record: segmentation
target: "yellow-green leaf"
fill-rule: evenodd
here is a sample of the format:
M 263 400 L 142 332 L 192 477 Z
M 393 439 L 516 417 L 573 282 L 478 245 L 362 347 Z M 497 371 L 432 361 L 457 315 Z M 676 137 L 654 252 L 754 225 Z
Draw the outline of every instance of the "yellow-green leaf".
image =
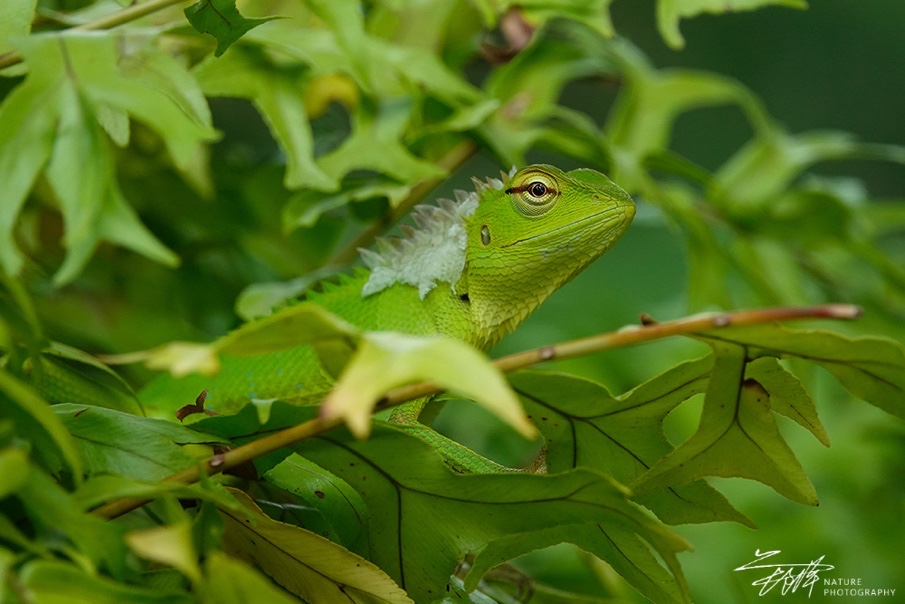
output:
M 275 521 L 263 514 L 248 495 L 235 489 L 229 489 L 250 511 L 250 515 L 229 510 L 221 510 L 226 522 L 224 545 L 227 552 L 258 567 L 286 589 L 313 604 L 383 603 L 388 604 L 411 604 L 412 600 L 382 571 L 371 563 L 325 538 L 295 526 Z
M 534 427 L 527 419 L 518 400 L 512 392 L 502 375 L 481 353 L 461 341 L 439 336 L 422 337 L 383 332 L 366 333 L 359 347 L 333 391 L 324 402 L 323 413 L 325 417 L 342 417 L 357 436 L 364 437 L 369 433 L 371 413 L 379 398 L 394 388 L 423 381 L 432 381 L 442 388 L 453 391 L 474 400 L 496 414 L 525 436 L 530 437 L 537 433 Z

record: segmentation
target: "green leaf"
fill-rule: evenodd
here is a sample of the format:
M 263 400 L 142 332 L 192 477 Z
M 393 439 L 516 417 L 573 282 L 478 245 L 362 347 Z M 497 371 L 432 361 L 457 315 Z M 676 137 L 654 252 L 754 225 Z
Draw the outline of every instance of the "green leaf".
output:
M 35 15 L 36 0 L 7 0 L 0 4 L 0 55 L 11 50 L 7 42 L 8 37 L 27 35 L 31 30 L 32 21 Z
M 688 483 L 705 476 L 742 477 L 760 481 L 791 500 L 817 506 L 817 495 L 805 472 L 777 429 L 770 409 L 769 394 L 756 380 L 745 380 L 746 347 L 721 341 L 710 343 L 716 353 L 698 430 L 687 440 L 632 483 L 631 487 L 637 494 Z
M 194 71 L 199 83 L 209 96 L 246 98 L 253 102 L 268 126 L 275 139 L 286 154 L 288 164 L 284 180 L 285 187 L 292 189 L 313 189 L 321 191 L 335 191 L 338 186 L 337 179 L 327 175 L 315 162 L 313 137 L 303 98 L 305 89 L 310 79 L 305 71 L 280 65 L 264 57 L 261 52 L 250 48 L 238 47 L 219 59 L 207 59 L 197 66 Z
M 803 9 L 808 7 L 806 0 L 658 0 L 657 7 L 657 24 L 661 35 L 669 46 L 676 50 L 684 47 L 685 42 L 679 30 L 679 22 L 681 18 L 691 17 L 705 12 L 719 14 L 731 11 L 755 10 L 764 6 L 777 5 Z
M 0 500 L 5 499 L 9 495 L 13 493 L 25 482 L 29 470 L 27 454 L 23 450 L 16 448 L 5 448 L 0 451 Z
M 504 474 L 459 475 L 452 473 L 432 446 L 398 428 L 376 422 L 372 436 L 367 441 L 357 441 L 337 430 L 296 446 L 296 450 L 346 481 L 361 494 L 370 512 L 369 532 L 372 560 L 398 582 L 416 602 L 429 602 L 444 592 L 443 586 L 461 558 L 499 539 L 517 535 L 507 552 L 517 556 L 549 543 L 545 530 L 568 525 L 576 529 L 560 534 L 568 541 L 578 528 L 599 540 L 601 552 L 608 541 L 627 545 L 636 533 L 656 550 L 673 573 L 679 573 L 674 554 L 688 547 L 687 543 L 628 500 L 625 489 L 599 473 L 583 469 L 552 475 Z M 647 576 L 660 576 L 651 557 L 634 557 L 635 549 L 629 549 L 633 564 Z M 673 574 L 664 590 L 682 592 L 683 579 Z M 468 580 L 476 582 L 480 577 L 472 576 Z
M 44 604 L 121 604 L 125 602 L 137 604 L 191 604 L 194 600 L 186 593 L 136 587 L 91 574 L 74 565 L 53 561 L 34 561 L 25 565 L 18 574 L 26 594 L 34 601 Z
M 74 348 L 55 342 L 39 356 L 40 368 L 29 371 L 27 377 L 30 383 L 45 398 L 52 403 L 80 403 L 99 406 L 140 415 L 141 409 L 130 387 L 116 373 L 93 357 Z
M 359 602 L 408 603 L 412 602 L 394 582 L 376 566 L 325 538 L 295 526 L 275 521 L 263 514 L 247 494 L 231 488 L 232 493 L 244 504 L 250 513 L 250 518 L 244 514 L 237 514 L 231 510 L 221 510 L 226 522 L 226 531 L 224 535 L 224 547 L 227 552 L 260 568 L 286 589 L 310 602 L 324 603 Z
M 809 431 L 825 446 L 830 446 L 829 438 L 818 416 L 814 402 L 797 377 L 785 370 L 774 357 L 761 357 L 749 363 L 746 368 L 746 378 L 756 380 L 770 395 L 770 404 L 773 411 L 788 417 Z
M 593 33 L 577 27 L 561 27 L 535 36 L 531 44 L 521 51 L 507 64 L 495 70 L 488 79 L 485 88 L 491 97 L 501 102 L 501 108 L 478 130 L 489 145 L 508 163 L 524 165 L 524 154 L 549 130 L 543 122 L 555 115 L 559 109 L 557 102 L 566 84 L 574 79 L 616 72 L 617 67 L 611 47 L 606 45 Z M 544 86 L 537 86 L 538 81 L 544 81 Z
M 352 133 L 338 148 L 319 158 L 318 164 L 325 173 L 338 180 L 353 170 L 370 170 L 386 175 L 403 183 L 411 183 L 445 176 L 445 171 L 433 164 L 414 155 L 403 142 L 405 129 L 412 110 L 410 99 L 403 98 L 382 103 L 374 110 L 361 105 L 352 115 Z
M 65 465 L 77 485 L 81 482 L 83 471 L 83 463 L 76 444 L 64 425 L 47 403 L 43 400 L 28 386 L 13 377 L 4 370 L 0 370 L 0 409 L 3 409 L 3 416 L 12 419 L 17 427 L 17 434 L 35 444 L 35 456 L 42 461 L 46 469 L 56 473 L 60 468 L 61 463 Z
M 90 477 L 72 494 L 73 499 L 82 509 L 92 509 L 104 503 L 122 498 L 153 499 L 169 496 L 177 497 L 181 499 L 195 499 L 214 502 L 218 507 L 240 507 L 220 484 L 210 481 L 204 481 L 198 484 L 184 484 L 160 481 L 153 482 L 138 480 L 110 474 L 103 474 Z
M 123 541 L 124 529 L 119 525 L 105 521 L 86 512 L 76 504 L 75 500 L 52 479 L 44 473 L 32 468 L 26 481 L 14 496 L 20 500 L 24 513 L 28 517 L 36 541 L 46 545 L 49 549 L 66 551 L 75 548 L 73 556 L 106 571 L 116 578 L 123 578 L 127 572 L 127 550 Z
M 76 440 L 90 472 L 95 473 L 111 472 L 127 477 L 143 480 L 159 480 L 191 465 L 194 459 L 179 445 L 223 443 L 209 435 L 204 435 L 175 423 L 157 419 L 146 418 L 99 407 L 84 405 L 63 404 L 54 406 L 54 411 Z
M 111 131 L 120 133 L 123 113 L 142 121 L 161 136 L 178 166 L 189 167 L 201 143 L 214 137 L 209 114 L 195 87 L 175 60 L 154 49 L 127 54 L 119 36 L 111 33 L 66 32 L 16 38 L 16 46 L 29 65 L 39 65 L 41 69 L 31 69 L 24 82 L 11 92 L 0 107 L 0 119 L 11 126 L 0 135 L 0 176 L 8 185 L 9 202 L 0 213 L 0 230 L 9 235 L 0 246 L 0 260 L 13 275 L 21 268 L 21 255 L 10 236 L 23 200 L 46 163 L 48 181 L 64 215 L 67 255 L 55 278 L 58 285 L 74 278 L 90 257 L 99 241 L 105 240 L 124 246 L 165 264 L 174 265 L 178 259 L 145 228 L 125 201 L 116 179 L 111 148 L 98 120 L 112 128 L 109 117 L 116 114 L 119 126 Z M 174 79 L 178 86 L 160 84 Z
M 365 437 L 368 433 L 372 410 L 379 398 L 394 388 L 423 381 L 432 381 L 441 388 L 451 390 L 475 401 L 494 413 L 526 437 L 532 437 L 536 432 L 533 425 L 526 419 L 522 408 L 501 374 L 484 355 L 462 341 L 440 336 L 425 337 L 386 332 L 371 332 L 365 334 L 359 347 L 322 406 L 322 416 L 328 418 L 341 417 L 358 437 Z
M 538 426 L 545 439 L 548 471 L 558 472 L 577 467 L 591 468 L 602 472 L 625 484 L 631 483 L 674 449 L 663 434 L 662 422 L 671 411 L 689 398 L 705 391 L 712 361 L 707 357 L 694 361 L 682 363 L 620 397 L 613 398 L 603 386 L 574 376 L 536 372 L 520 372 L 509 377 L 529 415 Z M 671 524 L 735 521 L 753 528 L 751 520 L 733 508 L 721 494 L 701 479 L 685 485 L 673 486 L 634 497 L 637 501 L 652 510 L 662 521 Z
M 187 519 L 176 523 L 131 531 L 125 535 L 125 541 L 134 552 L 145 559 L 174 568 L 180 571 L 194 582 L 200 581 L 201 574 L 193 541 L 192 527 Z
M 264 577 L 246 564 L 232 558 L 215 549 L 205 558 L 204 569 L 205 578 L 200 595 L 202 604 L 244 604 L 265 601 L 269 604 L 297 604 L 297 600 L 275 586 L 271 580 Z
M 607 119 L 604 134 L 614 149 L 615 164 L 612 177 L 629 191 L 643 188 L 648 177 L 642 166 L 649 155 L 660 156 L 668 148 L 673 126 L 679 115 L 694 109 L 735 103 L 745 112 L 757 132 L 768 127 L 769 119 L 759 100 L 747 89 L 731 78 L 703 71 L 687 69 L 655 70 L 636 48 L 622 42 L 609 45 L 629 84 L 618 98 Z M 651 195 L 655 201 L 662 201 Z
M 43 55 L 33 56 L 35 62 L 47 66 L 38 74 L 30 73 L 26 80 L 6 96 L 0 106 L 0 122 L 7 125 L 0 130 L 0 182 L 4 183 L 3 201 L 0 205 L 0 262 L 7 273 L 11 275 L 19 274 L 23 260 L 12 233 L 17 217 L 28 194 L 51 154 L 56 128 L 56 112 L 61 101 L 58 83 L 51 73 L 53 61 L 45 61 Z
M 734 341 L 751 347 L 753 356 L 799 357 L 820 364 L 837 378 L 842 385 L 854 395 L 897 417 L 905 419 L 905 348 L 898 342 L 890 339 L 877 337 L 862 337 L 850 338 L 834 332 L 815 330 L 798 330 L 776 325 L 758 325 L 745 327 L 733 327 L 712 332 L 713 337 Z
M 795 135 L 787 133 L 772 123 L 770 128 L 759 131 L 759 135 L 738 151 L 716 172 L 715 179 L 718 189 L 712 197 L 731 211 L 742 216 L 747 216 L 772 209 L 773 200 L 784 192 L 805 169 L 818 162 L 854 158 L 868 158 L 905 163 L 905 147 L 866 144 L 857 140 L 850 134 L 836 131 L 810 132 Z
M 365 553 L 367 549 L 366 541 L 368 513 L 363 500 L 350 486 L 329 472 L 297 454 L 292 454 L 264 474 L 263 478 L 269 483 L 297 496 L 307 511 L 305 527 L 355 552 Z M 315 525 L 321 525 L 320 530 L 316 530 Z M 314 514 L 318 518 L 311 518 Z
M 526 19 L 537 25 L 542 25 L 551 19 L 559 19 L 564 18 L 576 21 L 592 29 L 602 36 L 611 37 L 615 34 L 609 13 L 609 6 L 612 0 L 543 0 L 519 0 L 506 3 L 518 7 L 524 12 Z
M 246 33 L 255 27 L 274 18 L 254 19 L 245 18 L 239 13 L 234 0 L 200 0 L 184 10 L 185 15 L 195 30 L 203 34 L 209 34 L 217 40 L 217 46 L 215 56 L 220 56 Z
M 214 375 L 222 371 L 227 376 L 239 370 L 230 367 L 230 359 L 271 355 L 265 362 L 279 362 L 278 355 L 285 351 L 291 351 L 307 345 L 316 345 L 326 366 L 339 368 L 348 360 L 359 337 L 359 330 L 314 303 L 301 303 L 286 308 L 255 321 L 249 322 L 210 344 L 183 342 L 172 342 L 151 350 L 111 358 L 121 362 L 145 361 L 149 368 L 169 371 L 175 378 L 195 373 Z M 142 393 L 142 400 L 154 404 L 160 397 L 174 396 L 170 381 L 158 381 L 156 385 L 166 392 L 156 392 L 154 383 Z M 191 403 L 206 386 L 207 380 L 188 381 L 187 389 L 181 387 L 180 406 Z M 316 361 L 311 353 L 309 361 Z

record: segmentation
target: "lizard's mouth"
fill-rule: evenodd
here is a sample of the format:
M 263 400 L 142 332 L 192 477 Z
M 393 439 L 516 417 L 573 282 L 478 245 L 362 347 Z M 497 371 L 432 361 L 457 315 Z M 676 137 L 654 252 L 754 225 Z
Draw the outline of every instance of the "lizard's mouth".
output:
M 601 223 L 595 229 L 606 236 L 616 231 L 623 230 L 630 224 L 634 216 L 634 205 L 628 204 L 615 209 L 609 209 L 589 215 L 577 220 L 538 234 L 500 246 L 504 248 L 516 246 L 529 242 L 542 242 L 547 239 L 553 239 L 563 231 L 575 232 L 576 228 L 581 229 L 582 225 L 593 221 Z M 615 239 L 608 236 L 607 239 Z

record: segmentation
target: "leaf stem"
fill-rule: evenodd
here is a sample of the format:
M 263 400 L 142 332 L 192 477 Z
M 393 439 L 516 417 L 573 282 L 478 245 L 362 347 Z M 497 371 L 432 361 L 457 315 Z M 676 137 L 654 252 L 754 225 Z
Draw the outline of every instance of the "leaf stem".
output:
M 68 30 L 85 31 L 110 29 L 135 20 L 173 5 L 183 3 L 188 0 L 151 0 L 140 4 L 134 4 L 128 7 L 110 14 L 102 16 L 92 21 L 68 28 Z M 21 63 L 24 59 L 18 51 L 11 51 L 0 55 L 0 70 Z
M 631 325 L 616 331 L 529 350 L 497 359 L 494 363 L 502 372 L 508 373 L 555 359 L 567 359 L 679 335 L 690 336 L 720 328 L 801 319 L 822 319 L 851 320 L 861 316 L 861 307 L 844 304 L 828 304 L 808 307 L 778 307 L 698 315 L 661 323 L 646 321 L 641 325 Z M 287 428 L 221 454 L 215 455 L 198 465 L 187 468 L 166 478 L 165 482 L 193 483 L 199 481 L 202 475 L 213 475 L 340 426 L 341 418 L 318 418 Z M 412 400 L 438 393 L 442 390 L 428 381 L 396 389 L 388 393 L 375 409 L 384 410 Z M 142 506 L 150 500 L 125 498 L 112 501 L 94 510 L 94 514 L 110 520 Z

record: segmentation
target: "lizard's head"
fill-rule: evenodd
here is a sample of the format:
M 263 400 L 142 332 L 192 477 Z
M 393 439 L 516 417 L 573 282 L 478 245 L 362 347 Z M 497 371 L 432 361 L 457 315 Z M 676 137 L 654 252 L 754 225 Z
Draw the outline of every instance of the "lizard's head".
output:
M 492 343 L 513 329 L 548 296 L 603 254 L 624 234 L 634 217 L 635 207 L 629 195 L 604 175 L 593 170 L 583 169 L 566 172 L 548 165 L 533 165 L 517 171 L 500 190 L 485 189 L 475 213 L 467 219 L 467 245 L 465 270 L 456 290 L 466 294 L 474 310 L 473 317 L 481 322 Z

